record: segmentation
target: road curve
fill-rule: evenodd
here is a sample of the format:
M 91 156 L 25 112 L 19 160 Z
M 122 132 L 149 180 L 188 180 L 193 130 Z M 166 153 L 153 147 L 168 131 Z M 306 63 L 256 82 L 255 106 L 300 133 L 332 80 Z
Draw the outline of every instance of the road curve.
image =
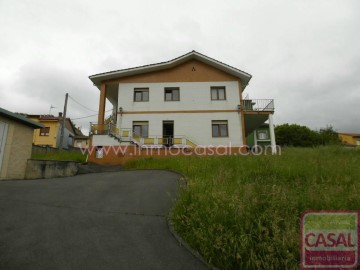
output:
M 151 171 L 127 171 L 80 175 L 68 178 L 43 180 L 0 181 L 0 269 L 123 269 L 172 269 L 208 269 L 205 265 L 179 244 L 168 230 L 166 219 L 178 190 L 178 175 L 170 172 L 153 170 Z

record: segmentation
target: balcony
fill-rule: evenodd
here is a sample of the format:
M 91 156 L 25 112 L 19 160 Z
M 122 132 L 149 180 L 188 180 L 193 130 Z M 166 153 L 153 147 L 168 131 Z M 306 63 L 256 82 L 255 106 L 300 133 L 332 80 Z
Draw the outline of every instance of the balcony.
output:
M 242 105 L 241 107 L 244 112 L 274 112 L 274 100 L 272 99 L 246 99 L 242 100 Z
M 109 136 L 116 140 L 120 143 L 124 142 L 128 143 L 135 144 L 143 148 L 149 148 L 154 147 L 156 148 L 168 146 L 175 147 L 184 147 L 189 146 L 194 147 L 197 145 L 183 135 L 165 136 L 158 135 L 145 137 L 142 137 L 134 132 L 131 128 L 117 128 L 115 124 L 111 123 L 107 124 L 90 123 L 90 135 L 104 135 Z

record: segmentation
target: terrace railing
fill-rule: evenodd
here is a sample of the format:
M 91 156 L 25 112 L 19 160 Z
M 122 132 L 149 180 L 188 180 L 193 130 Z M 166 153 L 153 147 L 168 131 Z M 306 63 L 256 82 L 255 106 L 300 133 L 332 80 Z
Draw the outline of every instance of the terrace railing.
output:
M 169 137 L 158 135 L 143 137 L 136 133 L 130 128 L 120 128 L 122 129 L 117 128 L 115 124 L 111 123 L 107 124 L 102 124 L 90 123 L 90 135 L 108 135 L 116 139 L 120 142 L 130 142 L 138 145 L 142 147 L 158 147 L 166 145 L 169 146 L 177 146 L 181 147 L 188 146 L 197 146 L 193 142 L 183 135 L 176 135 Z
M 241 108 L 242 106 L 243 111 L 264 111 L 273 112 L 274 110 L 274 100 L 272 99 L 243 99 Z

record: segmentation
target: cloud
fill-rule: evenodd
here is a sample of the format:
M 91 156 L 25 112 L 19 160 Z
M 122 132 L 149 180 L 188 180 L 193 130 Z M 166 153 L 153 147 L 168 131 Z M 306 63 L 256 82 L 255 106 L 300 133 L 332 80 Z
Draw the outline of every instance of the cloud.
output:
M 53 112 L 62 110 L 66 92 L 87 107 L 97 110 L 98 104 L 98 91 L 87 77 L 97 73 L 165 61 L 195 49 L 202 53 L 250 73 L 254 76 L 246 90 L 252 98 L 274 98 L 276 107 L 275 123 L 299 123 L 317 129 L 331 123 L 336 129 L 360 133 L 358 118 L 360 114 L 359 107 L 360 38 L 358 34 L 360 1 L 324 0 L 320 1 L 272 1 L 268 2 L 231 0 L 223 2 L 213 0 L 205 1 L 176 0 L 164 2 L 159 0 L 118 2 L 114 0 L 88 1 L 75 0 L 70 2 L 31 0 L 18 1 L 2 0 L 0 4 L 0 34 L 2 38 L 0 45 L 0 106 L 15 111 L 34 113 L 48 113 L 51 104 L 57 107 Z M 69 116 L 76 118 L 93 114 L 89 111 L 69 100 Z M 93 118 L 76 120 L 79 125 L 88 126 L 88 121 L 97 121 Z

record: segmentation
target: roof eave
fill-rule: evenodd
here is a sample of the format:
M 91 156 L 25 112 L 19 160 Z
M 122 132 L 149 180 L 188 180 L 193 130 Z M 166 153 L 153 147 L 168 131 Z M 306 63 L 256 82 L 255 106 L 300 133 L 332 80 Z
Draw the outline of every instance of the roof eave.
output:
M 27 126 L 29 126 L 35 129 L 41 128 L 45 127 L 42 124 L 29 119 L 19 114 L 13 113 L 2 108 L 0 108 L 0 115 L 1 115 L 17 122 L 19 122 Z
M 165 62 L 132 68 L 120 70 L 97 74 L 88 77 L 99 89 L 102 81 L 110 80 L 114 79 L 141 74 L 168 69 L 185 62 L 191 59 L 195 59 L 205 63 L 209 65 L 219 69 L 240 79 L 243 85 L 243 90 L 247 86 L 252 77 L 252 75 L 218 61 L 195 51 L 192 52 L 166 62 Z

